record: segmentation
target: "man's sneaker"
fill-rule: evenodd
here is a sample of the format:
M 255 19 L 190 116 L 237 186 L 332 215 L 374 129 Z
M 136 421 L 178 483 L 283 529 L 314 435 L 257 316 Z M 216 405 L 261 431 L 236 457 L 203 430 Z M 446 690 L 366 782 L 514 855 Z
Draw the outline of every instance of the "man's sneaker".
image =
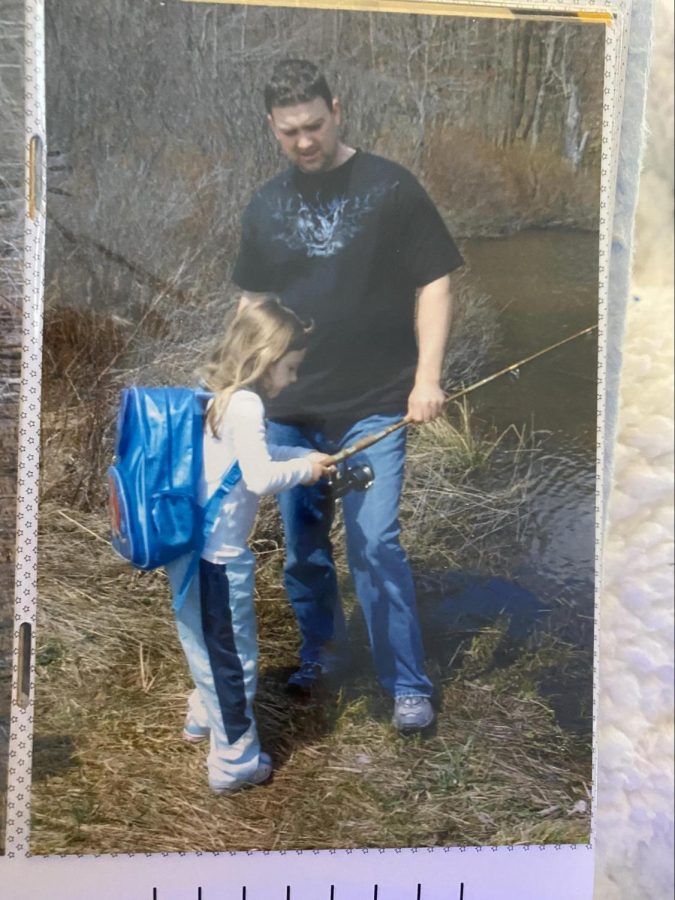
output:
M 208 727 L 200 726 L 190 720 L 186 720 L 182 734 L 183 740 L 192 744 L 197 744 L 209 739 L 210 731 Z
M 431 726 L 435 718 L 435 713 L 428 697 L 413 695 L 395 697 L 394 711 L 392 723 L 399 732 L 409 734 L 421 731 Z
M 285 687 L 289 693 L 302 696 L 308 696 L 319 687 L 322 680 L 325 674 L 325 669 L 320 663 L 306 662 L 301 665 L 299 669 L 290 676 Z
M 273 769 L 271 757 L 267 754 L 261 752 L 259 756 L 259 761 L 257 769 L 250 778 L 247 779 L 234 781 L 224 786 L 219 786 L 210 782 L 210 788 L 217 794 L 231 794 L 245 787 L 258 785 L 263 783 L 269 779 L 272 774 Z

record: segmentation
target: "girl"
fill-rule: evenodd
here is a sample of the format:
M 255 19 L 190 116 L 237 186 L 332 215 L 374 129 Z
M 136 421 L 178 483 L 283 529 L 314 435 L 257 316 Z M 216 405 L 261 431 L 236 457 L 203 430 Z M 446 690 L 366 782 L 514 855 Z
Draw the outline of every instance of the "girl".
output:
M 189 699 L 183 737 L 190 742 L 211 739 L 207 764 L 210 787 L 217 793 L 231 792 L 250 784 L 260 784 L 272 774 L 271 758 L 261 751 L 252 706 L 255 693 L 257 648 L 254 603 L 254 558 L 247 546 L 260 495 L 279 492 L 301 484 L 313 484 L 329 472 L 326 455 L 299 448 L 269 446 L 266 441 L 263 399 L 276 397 L 287 385 L 295 383 L 309 335 L 300 320 L 273 296 L 240 308 L 205 376 L 205 386 L 215 394 L 207 410 L 204 432 L 204 464 L 200 501 L 205 503 L 236 459 L 243 477 L 226 496 L 201 556 L 198 573 L 177 616 L 178 633 L 196 686 Z M 190 559 L 184 557 L 167 568 L 173 591 L 178 591 Z

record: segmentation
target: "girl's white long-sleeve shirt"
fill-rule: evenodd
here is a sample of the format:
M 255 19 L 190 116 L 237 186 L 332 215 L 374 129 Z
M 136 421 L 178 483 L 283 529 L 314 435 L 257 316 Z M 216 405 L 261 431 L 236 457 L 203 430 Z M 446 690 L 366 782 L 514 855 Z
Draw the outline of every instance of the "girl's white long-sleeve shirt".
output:
M 254 524 L 259 496 L 266 494 L 275 494 L 311 480 L 312 466 L 306 455 L 311 452 L 306 448 L 273 446 L 267 443 L 263 402 L 254 391 L 238 390 L 232 396 L 220 425 L 218 437 L 214 436 L 208 424 L 204 429 L 203 444 L 203 473 L 200 485 L 200 503 L 204 504 L 217 488 L 234 462 L 238 461 L 243 477 L 224 498 L 217 518 L 202 553 L 202 558 L 212 563 L 223 564 L 240 555 L 247 548 L 247 541 Z

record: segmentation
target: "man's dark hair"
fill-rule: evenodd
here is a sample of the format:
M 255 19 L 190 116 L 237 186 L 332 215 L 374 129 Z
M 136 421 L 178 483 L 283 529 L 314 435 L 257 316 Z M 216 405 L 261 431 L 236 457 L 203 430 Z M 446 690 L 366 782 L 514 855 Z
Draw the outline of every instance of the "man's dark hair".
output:
M 275 65 L 264 91 L 264 100 L 267 113 L 271 114 L 273 107 L 287 107 L 309 102 L 319 97 L 324 99 L 329 109 L 332 109 L 333 96 L 323 75 L 316 65 L 309 61 L 297 59 L 285 59 L 280 61 Z

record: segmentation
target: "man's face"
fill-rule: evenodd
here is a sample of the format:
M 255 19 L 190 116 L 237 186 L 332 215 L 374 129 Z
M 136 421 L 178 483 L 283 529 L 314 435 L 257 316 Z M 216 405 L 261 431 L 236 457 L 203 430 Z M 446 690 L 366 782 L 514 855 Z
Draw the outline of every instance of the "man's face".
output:
M 335 167 L 340 142 L 339 137 L 340 111 L 338 101 L 334 100 L 330 109 L 324 99 L 319 97 L 309 102 L 287 107 L 274 107 L 268 118 L 269 124 L 285 155 L 293 165 L 308 173 L 313 173 L 327 171 Z

